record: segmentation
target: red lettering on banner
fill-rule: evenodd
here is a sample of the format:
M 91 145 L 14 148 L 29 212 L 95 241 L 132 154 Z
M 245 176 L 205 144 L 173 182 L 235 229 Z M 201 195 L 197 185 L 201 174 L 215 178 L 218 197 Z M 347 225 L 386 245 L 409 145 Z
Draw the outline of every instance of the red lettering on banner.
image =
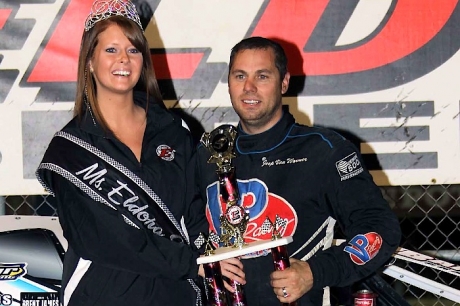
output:
M 290 74 L 311 76 L 318 75 L 330 75 L 351 73 L 373 69 L 397 61 L 414 52 L 430 41 L 443 27 L 453 12 L 459 0 L 434 1 L 430 0 L 413 0 L 397 1 L 393 12 L 388 21 L 378 34 L 366 43 L 347 50 L 330 50 L 330 52 L 303 52 L 304 47 L 314 29 L 328 5 L 329 0 L 316 0 L 308 1 L 298 0 L 287 6 L 283 0 L 270 0 L 251 36 L 262 36 L 283 39 L 287 38 L 302 52 L 303 66 L 289 65 Z M 288 58 L 293 56 L 286 47 Z M 284 15 L 289 18 L 279 18 Z
M 78 62 L 78 56 L 83 28 L 84 23 L 92 4 L 93 0 L 71 0 L 66 10 L 38 60 L 28 79 L 28 82 L 67 82 L 76 81 Z
M 12 9 L 0 9 L 0 31 L 3 28 L 12 11 Z
M 28 83 L 39 82 L 75 82 L 77 78 L 78 58 L 84 22 L 91 7 L 93 0 L 71 0 L 56 28 L 45 47 L 30 75 L 28 78 Z M 205 54 L 201 52 L 193 53 L 181 53 L 153 54 L 152 57 L 156 73 L 158 79 L 190 79 L 193 75 Z
M 154 64 L 157 79 L 191 79 L 194 73 L 201 61 L 205 53 L 181 53 L 173 54 L 169 53 L 167 54 L 153 54 L 152 56 L 153 66 Z

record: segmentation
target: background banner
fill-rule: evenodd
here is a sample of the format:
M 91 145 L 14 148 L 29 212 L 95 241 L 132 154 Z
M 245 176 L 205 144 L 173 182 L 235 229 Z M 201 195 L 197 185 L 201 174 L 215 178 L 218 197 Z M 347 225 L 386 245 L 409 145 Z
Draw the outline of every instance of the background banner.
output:
M 223 123 L 237 123 L 237 117 L 231 107 L 227 90 L 228 59 L 231 47 L 246 36 L 263 36 L 275 39 L 283 45 L 288 54 L 291 77 L 290 88 L 283 101 L 300 123 L 330 127 L 335 129 L 357 144 L 378 185 L 419 185 L 460 183 L 460 51 L 460 11 L 458 0 L 381 0 L 377 1 L 341 0 L 235 0 L 231 1 L 191 0 L 138 0 L 133 2 L 137 5 L 150 44 L 153 62 L 167 106 L 184 109 L 187 122 L 196 136 Z M 44 190 L 36 180 L 34 173 L 53 134 L 71 119 L 75 88 L 78 52 L 84 22 L 93 0 L 0 0 L 0 195 L 44 194 Z

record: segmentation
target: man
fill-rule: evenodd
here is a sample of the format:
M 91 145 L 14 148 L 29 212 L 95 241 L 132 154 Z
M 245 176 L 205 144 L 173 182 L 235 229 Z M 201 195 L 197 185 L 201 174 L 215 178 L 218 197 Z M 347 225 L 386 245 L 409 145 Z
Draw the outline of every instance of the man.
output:
M 330 305 L 328 286 L 344 286 L 349 285 L 369 275 L 385 264 L 400 243 L 400 230 L 398 221 L 365 167 L 358 151 L 350 142 L 331 130 L 296 124 L 293 116 L 282 109 L 282 96 L 288 89 L 290 75 L 287 71 L 287 59 L 281 46 L 276 42 L 260 37 L 253 37 L 242 40 L 231 51 L 228 79 L 229 92 L 232 104 L 240 119 L 235 147 L 237 157 L 233 159 L 240 197 L 240 204 L 249 212 L 249 219 L 244 238 L 247 243 L 263 239 L 270 239 L 271 235 L 266 226 L 266 217 L 277 223 L 277 228 L 283 236 L 293 236 L 293 242 L 288 245 L 291 266 L 283 271 L 273 272 L 273 259 L 267 250 L 246 255 L 243 261 L 247 281 L 245 291 L 249 306 L 264 305 L 277 305 L 297 301 L 302 305 Z M 210 153 L 201 145 L 198 149 L 198 174 L 200 178 L 200 192 L 207 200 L 207 215 L 212 230 L 220 233 L 219 217 L 225 210 L 219 195 L 216 165 L 207 163 Z M 346 242 L 338 246 L 331 246 L 336 220 L 346 236 Z

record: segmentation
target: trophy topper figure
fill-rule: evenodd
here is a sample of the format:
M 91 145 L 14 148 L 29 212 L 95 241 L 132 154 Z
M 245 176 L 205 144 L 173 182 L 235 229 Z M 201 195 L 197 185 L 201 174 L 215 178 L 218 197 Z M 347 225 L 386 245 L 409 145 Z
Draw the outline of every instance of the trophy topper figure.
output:
M 249 220 L 249 216 L 243 207 L 239 206 L 238 202 L 240 198 L 237 183 L 234 172 L 234 168 L 231 164 L 233 158 L 235 158 L 234 148 L 237 132 L 235 127 L 231 125 L 221 125 L 209 133 L 204 133 L 200 141 L 211 153 L 208 163 L 216 163 L 220 189 L 220 194 L 227 207 L 225 214 L 220 216 L 221 230 L 221 235 L 220 240 L 224 246 L 242 247 L 244 244 L 243 236 L 246 230 L 247 224 Z
M 224 173 L 230 172 L 233 168 L 231 165 L 231 159 L 237 157 L 234 153 L 234 145 L 236 137 L 237 132 L 235 127 L 231 125 L 222 125 L 208 133 L 204 133 L 201 138 L 200 142 L 210 151 L 211 155 L 207 163 L 217 163 L 217 172 L 219 173 L 223 172 Z

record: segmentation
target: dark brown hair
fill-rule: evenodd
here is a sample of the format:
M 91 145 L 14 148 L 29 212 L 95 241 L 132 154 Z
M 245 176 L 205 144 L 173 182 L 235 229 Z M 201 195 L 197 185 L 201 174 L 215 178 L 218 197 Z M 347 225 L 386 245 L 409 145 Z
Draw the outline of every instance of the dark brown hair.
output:
M 272 49 L 274 53 L 275 57 L 275 65 L 280 75 L 280 79 L 283 80 L 287 72 L 287 57 L 282 46 L 278 43 L 272 40 L 262 37 L 250 37 L 242 40 L 234 46 L 231 50 L 229 65 L 229 74 L 233 65 L 235 55 L 241 51 L 245 50 L 260 49 Z

